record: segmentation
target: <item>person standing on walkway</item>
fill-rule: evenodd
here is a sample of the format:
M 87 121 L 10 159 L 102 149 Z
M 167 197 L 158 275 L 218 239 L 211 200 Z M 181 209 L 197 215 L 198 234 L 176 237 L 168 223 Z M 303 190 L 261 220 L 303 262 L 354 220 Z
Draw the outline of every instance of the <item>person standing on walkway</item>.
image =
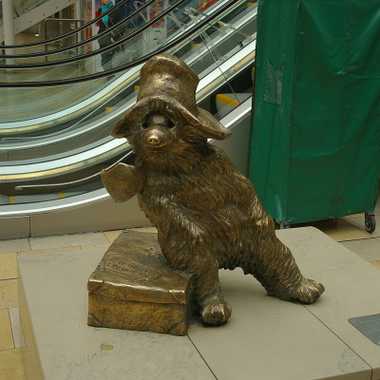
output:
M 99 20 L 97 24 L 99 27 L 98 34 L 101 34 L 106 31 L 109 27 L 113 25 L 111 15 L 107 14 Z M 115 50 L 111 49 L 102 53 L 101 54 L 101 62 L 104 69 L 108 69 L 111 68 L 111 61 Z M 101 0 L 101 5 L 98 9 L 96 13 L 97 17 L 104 14 L 112 8 L 113 4 L 111 0 Z M 99 36 L 98 40 L 100 48 L 106 47 L 106 46 L 110 45 L 113 41 L 111 33 L 109 33 L 104 36 Z

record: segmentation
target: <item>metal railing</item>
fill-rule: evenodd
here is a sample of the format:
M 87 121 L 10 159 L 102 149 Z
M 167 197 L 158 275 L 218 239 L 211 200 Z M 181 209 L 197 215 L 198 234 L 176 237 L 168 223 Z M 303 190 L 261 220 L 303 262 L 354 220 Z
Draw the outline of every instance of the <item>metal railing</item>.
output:
M 63 18 L 46 18 L 42 23 L 43 35 L 45 40 L 55 37 L 50 34 L 52 29 L 56 31 L 56 35 L 62 35 L 69 30 L 75 30 L 81 27 L 85 23 L 85 19 Z M 56 41 L 54 44 L 61 48 L 75 44 L 77 44 L 84 39 L 83 30 L 78 33 L 73 34 L 71 38 Z M 75 55 L 78 55 L 82 50 L 82 46 L 78 47 L 78 45 L 75 49 Z M 47 43 L 45 46 L 45 53 L 49 51 L 49 46 Z M 48 26 L 52 24 L 57 25 L 56 29 Z M 45 55 L 45 62 L 47 62 L 50 56 Z

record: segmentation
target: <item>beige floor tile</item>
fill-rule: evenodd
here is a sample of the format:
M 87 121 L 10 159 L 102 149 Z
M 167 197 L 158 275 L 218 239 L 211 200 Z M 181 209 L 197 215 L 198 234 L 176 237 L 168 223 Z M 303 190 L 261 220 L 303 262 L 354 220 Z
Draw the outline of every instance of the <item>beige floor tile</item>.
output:
M 0 380 L 24 380 L 24 371 L 22 359 L 22 355 L 21 351 L 17 350 L 13 350 L 9 351 L 0 351 Z
M 56 254 L 60 254 L 71 253 L 74 251 L 78 251 L 82 250 L 82 247 L 78 245 L 72 245 L 74 246 L 65 247 L 41 249 L 29 250 L 20 252 L 19 255 L 48 255 L 53 253 Z
M 0 281 L 0 308 L 6 308 L 17 307 L 18 305 L 18 281 L 17 279 L 13 279 L 11 280 L 4 280 Z
M 17 262 L 16 253 L 12 253 L 6 254 L 5 253 L 0 255 L 0 280 L 13 279 L 17 278 L 18 276 Z
M 57 236 L 52 236 L 37 238 L 30 238 L 30 243 L 32 250 L 48 249 L 57 248 L 77 246 L 97 245 L 102 246 L 108 246 L 109 242 L 106 238 L 103 233 L 93 233 L 73 234 Z
M 350 215 L 343 218 L 342 219 L 348 222 L 356 227 L 362 229 L 360 230 L 365 230 L 364 219 L 364 214 L 353 214 L 355 215 Z M 379 226 L 380 220 L 380 215 L 379 215 L 377 216 L 376 217 L 377 221 L 377 225 L 375 231 L 369 236 L 373 237 L 380 237 L 380 224 Z
M 25 346 L 25 342 L 21 326 L 19 308 L 17 307 L 13 307 L 9 309 L 9 314 L 10 318 L 13 341 L 15 348 L 21 348 Z
M 111 243 L 119 236 L 122 231 L 123 230 L 116 230 L 112 231 L 105 231 L 104 234 L 108 241 Z
M 19 252 L 23 250 L 27 250 L 30 249 L 28 239 L 15 239 L 13 240 L 0 240 L 0 253 L 8 253 Z
M 357 221 L 355 224 L 352 220 L 348 221 L 344 219 L 340 219 L 334 224 L 329 224 L 325 226 L 319 227 L 321 230 L 333 239 L 337 241 L 342 241 L 364 239 L 372 238 L 380 235 L 380 231 L 376 231 L 372 234 L 367 233 L 364 228 L 364 225 L 360 225 Z
M 347 241 L 342 241 L 342 243 L 345 247 L 354 252 L 358 255 L 363 259 L 369 262 L 375 261 L 376 260 L 380 260 L 380 238 L 374 238 L 370 239 L 366 239 Z
M 380 260 L 374 260 L 376 261 L 372 261 L 371 264 L 375 266 L 376 268 L 380 270 Z
M 11 368 L 13 369 L 5 369 L 1 370 L 0 368 L 0 380 L 25 380 L 24 374 L 23 373 L 23 369 L 15 369 Z
M 9 350 L 14 348 L 14 345 L 12 335 L 10 318 L 8 309 L 0 309 L 0 351 L 5 350 Z

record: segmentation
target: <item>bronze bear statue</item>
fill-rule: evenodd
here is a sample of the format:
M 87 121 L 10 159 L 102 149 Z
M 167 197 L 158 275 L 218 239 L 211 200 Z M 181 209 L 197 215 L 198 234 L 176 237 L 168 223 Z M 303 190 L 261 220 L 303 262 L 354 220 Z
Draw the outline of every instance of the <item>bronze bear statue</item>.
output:
M 231 308 L 225 301 L 221 292 L 218 276 L 218 268 L 233 269 L 240 266 L 246 274 L 252 274 L 263 286 L 269 295 L 285 300 L 292 300 L 307 304 L 315 302 L 324 291 L 323 285 L 302 275 L 289 249 L 276 238 L 273 221 L 264 210 L 251 183 L 235 169 L 223 152 L 209 143 L 208 139 L 224 139 L 229 133 L 210 113 L 196 106 L 195 93 L 199 79 L 183 61 L 168 55 L 156 55 L 142 67 L 138 100 L 113 130 L 113 136 L 128 139 L 136 154 L 135 165 L 118 164 L 102 172 L 102 181 L 115 201 L 125 201 L 137 194 L 139 203 L 148 218 L 157 229 L 160 247 L 170 266 L 177 270 L 187 271 L 195 275 L 194 294 L 203 323 L 210 325 L 220 325 L 227 322 L 231 315 Z

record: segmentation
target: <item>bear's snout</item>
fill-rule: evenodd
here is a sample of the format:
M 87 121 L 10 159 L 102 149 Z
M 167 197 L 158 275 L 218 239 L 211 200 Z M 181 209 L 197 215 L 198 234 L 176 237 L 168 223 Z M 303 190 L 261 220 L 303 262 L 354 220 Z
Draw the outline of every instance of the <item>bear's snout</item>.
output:
M 156 127 L 145 131 L 144 142 L 146 146 L 153 148 L 160 148 L 165 146 L 169 143 L 170 139 L 167 132 L 162 129 L 163 128 Z

